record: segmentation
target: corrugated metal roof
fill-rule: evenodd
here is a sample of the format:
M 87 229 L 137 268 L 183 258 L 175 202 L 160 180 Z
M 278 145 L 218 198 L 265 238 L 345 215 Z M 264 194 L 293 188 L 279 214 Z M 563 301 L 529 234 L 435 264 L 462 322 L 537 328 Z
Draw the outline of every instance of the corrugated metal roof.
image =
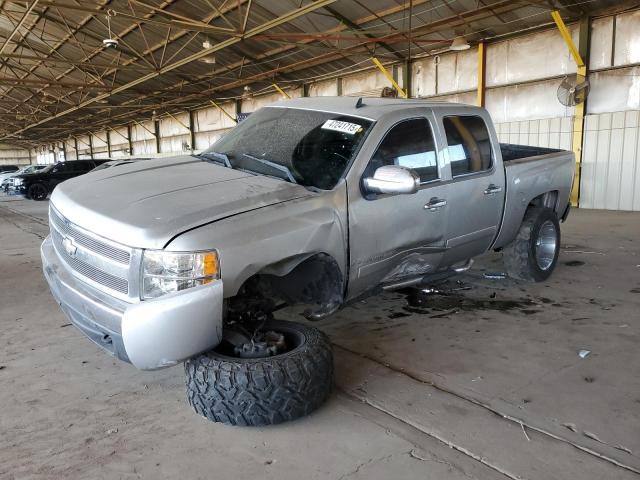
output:
M 471 43 L 550 23 L 547 1 L 475 0 L 281 0 L 104 0 L 73 3 L 69 0 L 0 1 L 0 89 L 0 141 L 29 144 L 58 140 L 107 126 L 119 124 L 192 108 L 211 100 L 241 96 L 245 85 L 251 85 L 254 92 L 269 89 L 274 81 L 283 87 L 292 87 L 340 72 L 345 73 L 368 66 L 373 55 L 384 61 L 402 61 L 447 47 L 455 35 L 463 35 Z M 614 0 L 576 1 L 559 1 L 563 17 L 569 20 L 582 15 L 625 6 Z M 109 36 L 118 40 L 118 49 L 106 48 L 102 41 Z M 206 63 L 196 57 L 215 59 L 215 63 Z M 209 50 L 202 48 L 209 41 Z

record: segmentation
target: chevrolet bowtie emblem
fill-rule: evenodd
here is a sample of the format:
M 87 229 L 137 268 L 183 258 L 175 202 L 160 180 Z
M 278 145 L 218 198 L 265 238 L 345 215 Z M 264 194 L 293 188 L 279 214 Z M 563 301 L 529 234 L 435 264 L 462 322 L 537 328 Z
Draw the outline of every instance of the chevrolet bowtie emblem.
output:
M 64 237 L 62 241 L 63 248 L 64 248 L 67 254 L 71 257 L 75 257 L 77 250 L 77 248 L 73 241 L 73 239 L 69 237 Z

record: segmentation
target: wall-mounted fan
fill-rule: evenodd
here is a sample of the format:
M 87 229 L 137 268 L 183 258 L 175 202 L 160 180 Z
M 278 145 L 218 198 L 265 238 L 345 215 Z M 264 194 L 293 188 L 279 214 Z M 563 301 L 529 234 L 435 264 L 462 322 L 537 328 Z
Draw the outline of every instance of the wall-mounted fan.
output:
M 589 80 L 584 80 L 580 81 L 576 78 L 565 77 L 559 86 L 557 92 L 557 97 L 560 103 L 565 106 L 574 106 L 584 102 L 588 95 L 590 88 Z

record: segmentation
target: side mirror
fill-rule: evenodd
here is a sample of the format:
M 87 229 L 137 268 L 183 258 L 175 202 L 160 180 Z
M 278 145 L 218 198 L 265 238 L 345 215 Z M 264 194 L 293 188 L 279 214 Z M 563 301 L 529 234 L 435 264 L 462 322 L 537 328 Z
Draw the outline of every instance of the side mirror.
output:
M 411 194 L 416 193 L 421 182 L 419 177 L 414 171 L 398 166 L 391 165 L 379 167 L 375 172 L 372 178 L 363 179 L 364 187 L 368 193 L 383 194 Z

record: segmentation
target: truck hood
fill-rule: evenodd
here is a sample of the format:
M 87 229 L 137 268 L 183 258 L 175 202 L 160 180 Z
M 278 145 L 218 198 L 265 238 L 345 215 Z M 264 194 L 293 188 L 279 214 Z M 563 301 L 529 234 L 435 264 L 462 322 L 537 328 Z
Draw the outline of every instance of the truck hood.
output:
M 71 222 L 108 239 L 133 247 L 161 249 L 173 238 L 181 233 L 196 227 L 245 212 L 315 194 L 302 187 L 281 180 L 231 169 L 187 156 L 165 159 L 149 160 L 97 171 L 65 181 L 54 190 L 51 201 L 54 207 Z

